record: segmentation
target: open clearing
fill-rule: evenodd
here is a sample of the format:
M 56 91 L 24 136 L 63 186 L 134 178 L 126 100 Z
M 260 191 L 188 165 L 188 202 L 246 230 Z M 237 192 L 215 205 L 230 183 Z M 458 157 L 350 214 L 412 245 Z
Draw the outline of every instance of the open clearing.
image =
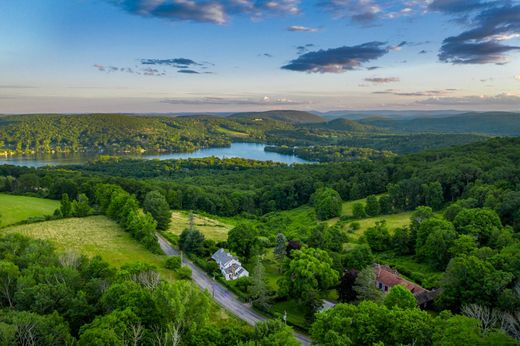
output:
M 124 264 L 138 262 L 148 263 L 156 266 L 165 278 L 170 279 L 174 277 L 173 272 L 162 267 L 167 256 L 153 254 L 124 231 L 113 221 L 104 216 L 93 216 L 84 218 L 72 218 L 8 227 L 1 230 L 0 234 L 18 233 L 33 238 L 48 240 L 55 244 L 56 248 L 60 251 L 71 250 L 90 257 L 98 255 L 110 264 L 118 267 Z
M 53 214 L 55 210 L 59 207 L 60 203 L 54 200 L 24 196 L 20 196 L 5 194 L 0 194 L 0 212 L 1 216 L 0 221 L 0 226 L 4 226 L 11 225 L 18 222 L 26 220 L 32 217 L 40 217 Z
M 199 214 L 193 213 L 195 228 L 199 230 L 208 239 L 219 241 L 223 241 L 227 240 L 227 234 L 233 227 L 233 225 L 225 223 L 215 219 L 205 216 Z M 189 228 L 189 212 L 183 211 L 172 211 L 172 221 L 168 231 L 173 234 L 180 235 L 184 229 Z

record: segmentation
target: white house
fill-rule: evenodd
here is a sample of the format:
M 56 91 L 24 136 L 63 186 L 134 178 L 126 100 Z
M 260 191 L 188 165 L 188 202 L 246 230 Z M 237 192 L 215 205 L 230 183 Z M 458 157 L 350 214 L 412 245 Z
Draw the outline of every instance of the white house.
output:
M 214 259 L 219 266 L 220 269 L 226 280 L 233 280 L 237 279 L 241 277 L 245 277 L 249 276 L 249 272 L 243 267 L 238 259 L 227 252 L 222 248 L 221 248 L 212 255 L 212 259 Z

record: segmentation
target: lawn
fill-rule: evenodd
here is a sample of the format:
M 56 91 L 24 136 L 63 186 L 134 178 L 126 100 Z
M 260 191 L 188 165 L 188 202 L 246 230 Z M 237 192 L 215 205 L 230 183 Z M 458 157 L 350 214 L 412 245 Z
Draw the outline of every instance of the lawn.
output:
M 286 313 L 287 315 L 287 322 L 298 327 L 302 329 L 307 329 L 308 327 L 305 321 L 305 313 L 304 306 L 295 299 L 291 299 L 287 301 L 278 302 L 272 305 L 271 312 L 276 313 L 282 316 Z
M 227 240 L 227 234 L 232 227 L 234 226 L 211 217 L 199 214 L 193 213 L 194 219 L 194 224 L 195 228 L 202 232 L 207 239 L 218 241 L 223 241 Z M 168 232 L 176 235 L 180 235 L 184 229 L 189 228 L 189 212 L 183 211 L 172 211 L 172 220 Z
M 395 229 L 401 227 L 408 226 L 410 222 L 410 218 L 413 212 L 404 212 L 400 213 L 367 218 L 353 221 L 360 223 L 360 228 L 351 234 L 353 239 L 357 239 L 369 228 L 375 226 L 376 222 L 385 220 L 389 231 L 390 231 L 391 235 Z
M 0 234 L 18 233 L 33 238 L 49 240 L 53 243 L 59 251 L 71 250 L 89 256 L 99 255 L 107 262 L 117 267 L 127 263 L 140 262 L 148 263 L 156 266 L 159 271 L 166 279 L 173 279 L 173 273 L 162 266 L 167 256 L 153 254 L 124 231 L 113 221 L 103 216 L 92 216 L 84 218 L 72 218 L 8 227 L 1 230 Z
M 4 194 L 0 194 L 0 226 L 5 226 L 14 224 L 32 217 L 40 217 L 53 214 L 55 210 L 59 207 L 60 203 L 54 200 L 39 198 Z

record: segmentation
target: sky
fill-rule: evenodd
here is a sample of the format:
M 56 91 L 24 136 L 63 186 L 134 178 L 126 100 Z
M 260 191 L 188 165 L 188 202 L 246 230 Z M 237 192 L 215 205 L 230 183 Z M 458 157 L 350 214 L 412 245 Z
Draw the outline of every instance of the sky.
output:
M 0 0 L 0 113 L 68 113 L 113 112 L 150 113 L 259 111 L 271 109 L 291 109 L 324 111 L 389 109 L 424 110 L 450 109 L 463 110 L 520 110 L 520 0 L 277 0 Z

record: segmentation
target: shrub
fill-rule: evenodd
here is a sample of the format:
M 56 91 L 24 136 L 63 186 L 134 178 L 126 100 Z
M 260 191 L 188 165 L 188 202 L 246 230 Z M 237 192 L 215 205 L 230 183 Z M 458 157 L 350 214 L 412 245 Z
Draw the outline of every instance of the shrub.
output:
M 172 256 L 167 258 L 164 265 L 167 269 L 176 270 L 180 269 L 181 267 L 181 258 L 178 256 Z

